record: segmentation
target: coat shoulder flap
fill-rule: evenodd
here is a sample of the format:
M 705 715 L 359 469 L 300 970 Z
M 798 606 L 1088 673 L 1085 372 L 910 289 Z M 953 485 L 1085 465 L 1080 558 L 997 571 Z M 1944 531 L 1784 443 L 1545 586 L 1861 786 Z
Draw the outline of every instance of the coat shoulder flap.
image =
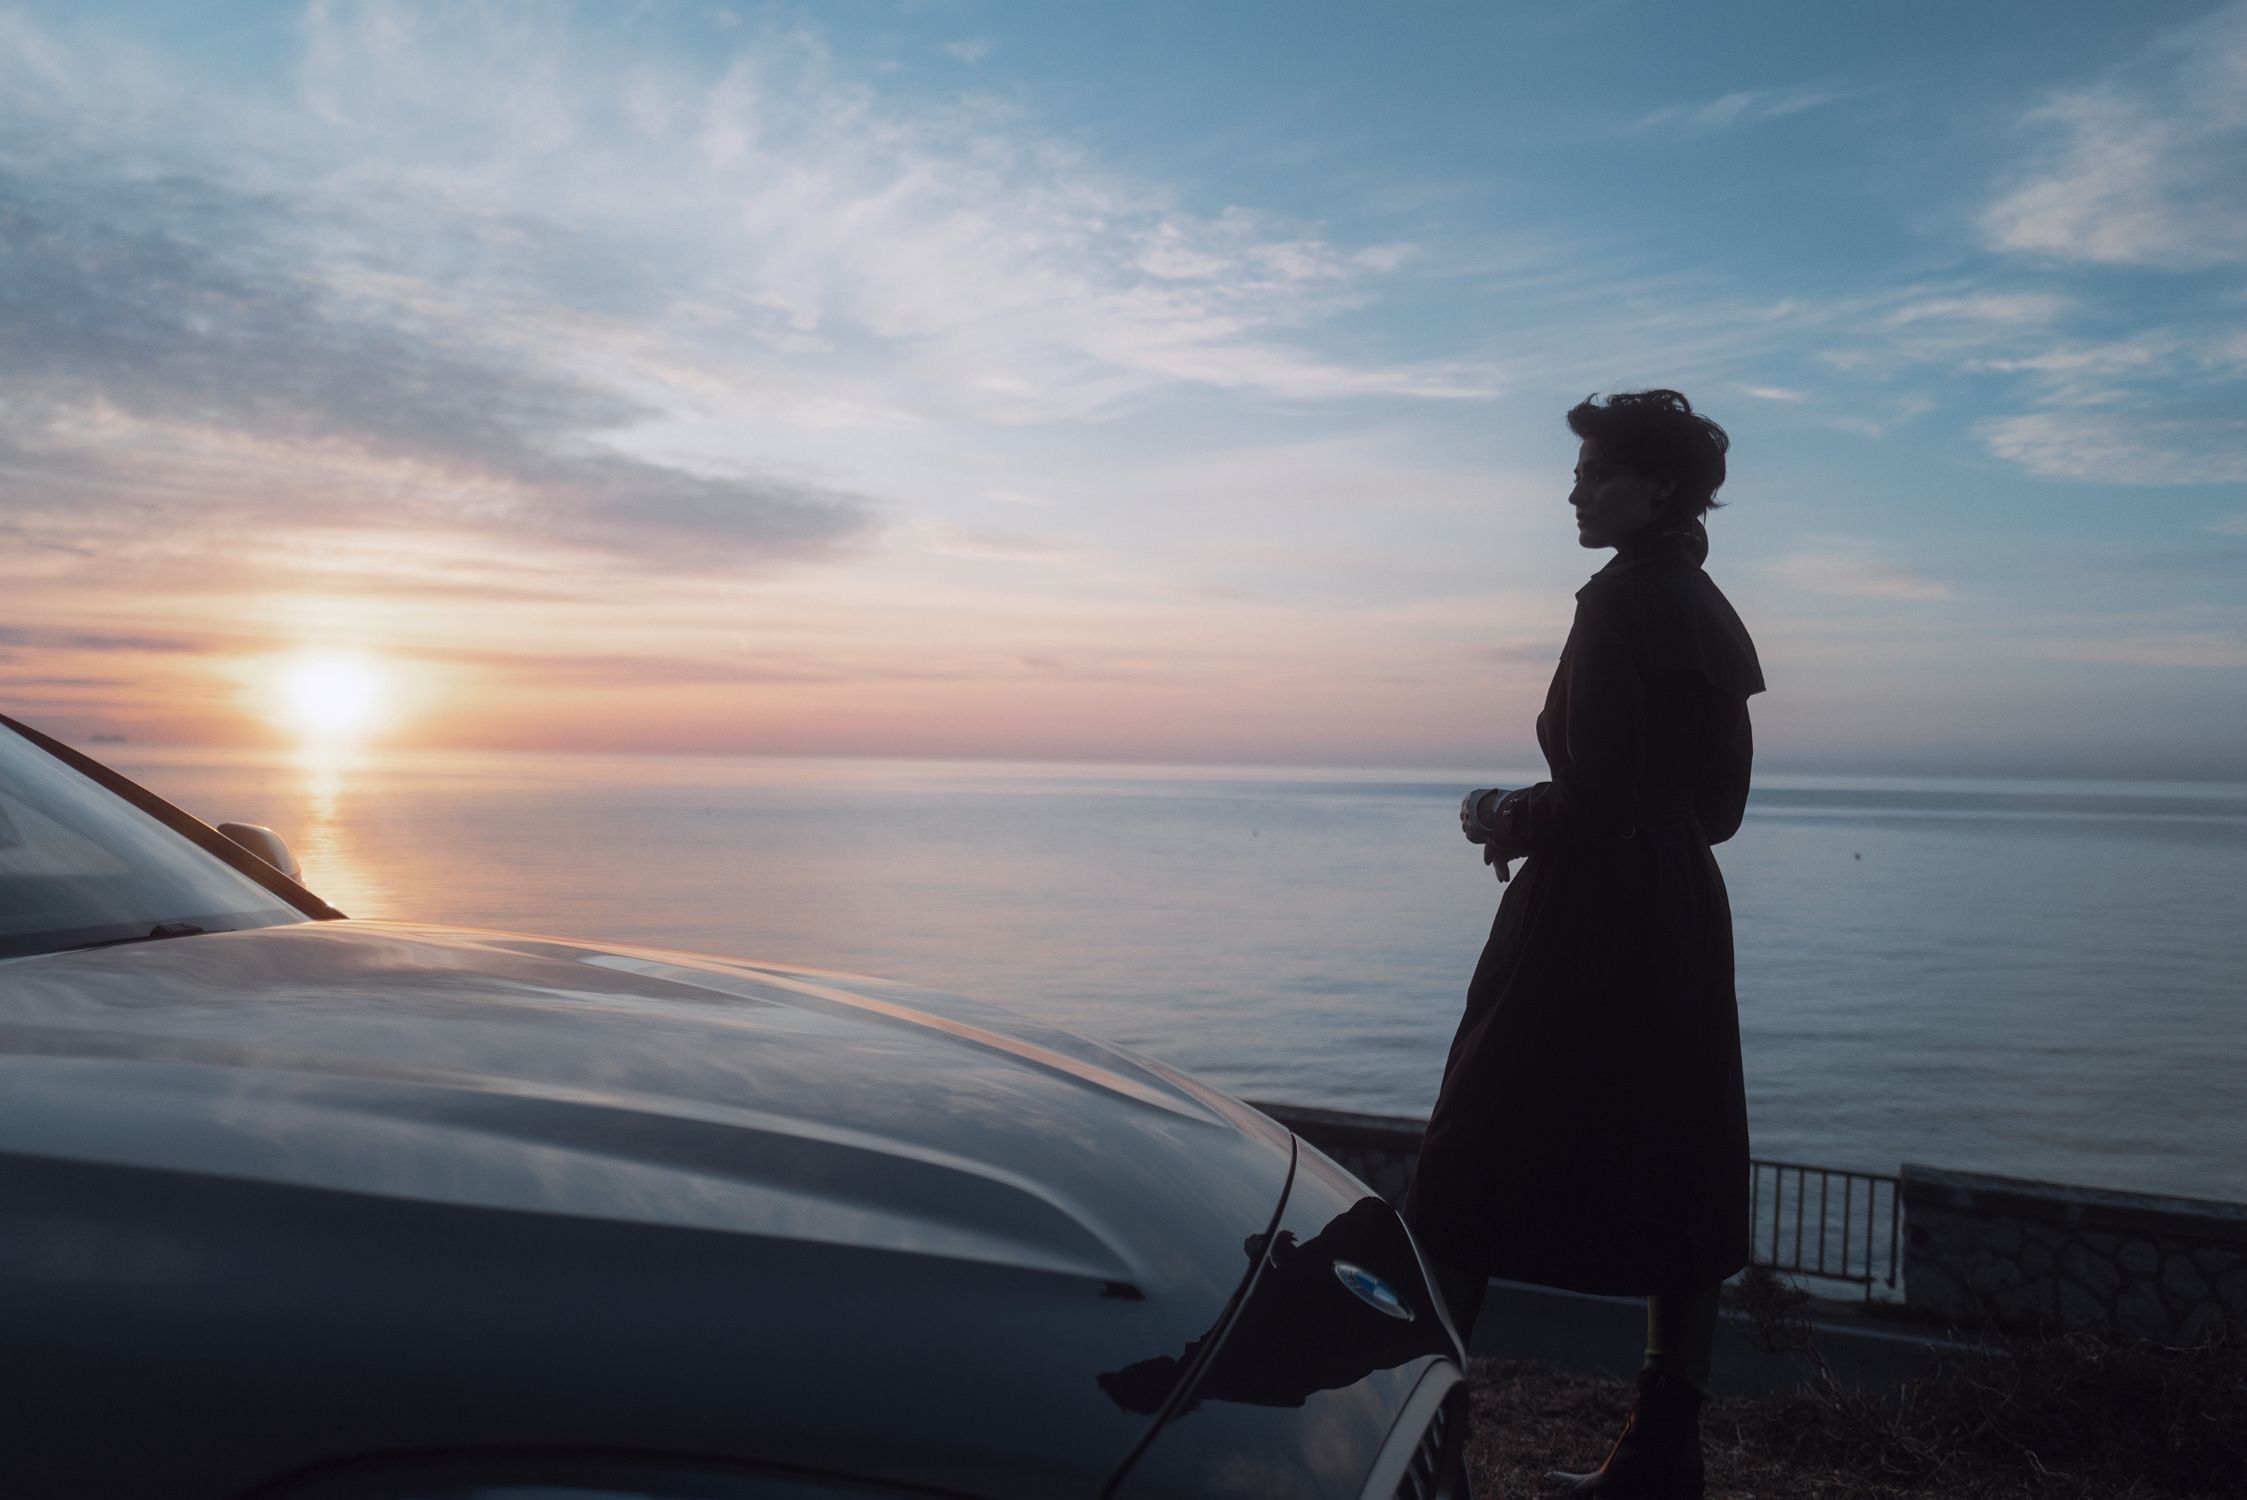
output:
M 1743 700 L 1766 689 L 1756 649 L 1742 621 L 1717 586 L 1699 568 L 1677 559 L 1653 559 L 1605 570 L 1592 578 L 1576 595 L 1586 621 L 1616 634 L 1647 673 L 1680 672 L 1700 674 L 1721 696 Z

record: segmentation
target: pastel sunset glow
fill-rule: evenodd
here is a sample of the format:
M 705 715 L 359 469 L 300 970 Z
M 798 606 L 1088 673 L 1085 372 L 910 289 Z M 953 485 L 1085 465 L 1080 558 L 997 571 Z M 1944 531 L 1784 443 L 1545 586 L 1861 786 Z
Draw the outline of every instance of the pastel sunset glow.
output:
M 1531 763 L 1530 728 L 1579 583 L 1603 558 L 1574 546 L 1565 409 L 1590 392 L 1672 384 L 1732 431 L 1735 461 L 1709 564 L 1764 649 L 1761 751 L 1773 769 L 2247 778 L 2247 6 L 2236 4 L 1552 5 L 338 4 L 0 5 L 0 707 L 71 738 L 220 746 L 355 745 L 1452 766 Z

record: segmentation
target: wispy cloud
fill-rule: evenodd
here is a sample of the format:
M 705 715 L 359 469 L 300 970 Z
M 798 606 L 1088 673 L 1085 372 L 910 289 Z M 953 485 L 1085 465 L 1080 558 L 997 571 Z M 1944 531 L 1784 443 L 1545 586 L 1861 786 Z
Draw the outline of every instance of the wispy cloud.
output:
M 2043 478 L 2146 486 L 2235 483 L 2247 469 L 2247 417 L 2197 419 L 2156 415 L 2141 411 L 2117 412 L 2072 409 L 2029 413 L 1984 421 L 1976 430 L 1991 452 Z
M 849 75 L 809 31 L 748 28 L 734 62 L 710 74 L 650 55 L 621 68 L 572 32 L 484 11 L 319 4 L 307 14 L 295 102 L 236 102 L 118 47 L 0 20 L 0 447 L 19 579 L 34 554 L 127 576 L 138 558 L 176 575 L 200 539 L 227 533 L 267 550 L 310 532 L 452 536 L 455 561 L 541 549 L 670 570 L 768 567 L 832 557 L 870 535 L 896 501 L 862 494 L 773 444 L 733 436 L 1095 418 L 1181 385 L 1315 401 L 1375 395 L 1452 400 L 1491 393 L 1487 364 L 1356 361 L 1311 351 L 1292 336 L 1365 300 L 1410 247 L 1335 244 L 1317 227 L 1238 207 L 1196 215 L 1154 184 L 1119 177 L 990 102 L 903 108 Z M 394 553 L 408 589 L 442 560 Z
M 1638 123 L 1643 128 L 1680 128 L 1711 131 L 1798 115 L 1851 97 L 1855 90 L 1820 84 L 1799 85 L 1729 92 L 1698 104 L 1680 104 L 1657 109 L 1641 117 Z
M 1912 288 L 1868 311 L 1857 343 L 1820 352 L 1821 361 L 1840 373 L 1891 381 L 1903 375 L 1938 383 L 1983 376 L 1978 402 L 2036 409 L 1978 418 L 1971 431 L 1988 451 L 2038 477 L 2132 484 L 2212 483 L 2236 476 L 2247 443 L 2237 411 L 2247 396 L 2247 343 L 2236 314 L 2218 313 L 2195 324 L 2159 322 L 2116 334 L 2113 326 L 2125 317 L 2097 290 L 2000 282 Z M 1890 424 L 1859 412 L 1836 422 L 1879 436 Z
M 2233 3 L 2157 38 L 2098 77 L 2046 94 L 2020 121 L 2031 158 L 1978 217 L 1983 242 L 2008 256 L 2014 280 L 1936 296 L 1891 312 L 1885 323 L 1889 351 L 1909 361 L 2007 377 L 2014 383 L 2009 403 L 2036 409 L 1982 417 L 1971 429 L 1989 451 L 2042 479 L 2141 485 L 2210 484 L 2236 479 L 2247 456 L 2247 428 L 2237 414 L 2247 397 L 2247 338 L 2234 299 L 2211 303 L 2172 280 L 2167 295 L 2119 286 L 2088 268 L 2125 265 L 2179 273 L 2247 263 L 2247 4 Z
M 1178 383 L 1269 389 L 1306 399 L 1356 395 L 1370 388 L 1417 396 L 1488 387 L 1461 372 L 1341 362 L 1307 353 L 1296 336 L 1330 315 L 1362 306 L 1386 271 L 1315 226 L 1243 207 L 1195 214 L 1161 184 L 1120 174 L 986 98 L 904 106 L 857 78 L 817 40 L 791 30 L 765 30 L 719 76 L 661 75 L 661 90 L 680 103 L 630 141 L 604 129 L 618 85 L 611 72 L 560 54 L 533 68 L 497 60 L 498 40 L 465 21 L 393 56 L 356 11 L 317 52 L 307 88 L 388 146 L 387 185 L 417 197 L 423 214 L 457 212 L 457 194 L 432 204 L 425 140 L 484 141 L 474 185 L 512 215 L 543 221 L 581 247 L 611 247 L 597 269 L 636 289 L 685 286 L 727 320 L 726 333 L 766 326 L 826 340 L 831 359 L 794 361 L 787 385 L 842 383 L 870 374 L 937 420 L 1029 421 L 1087 416 Z M 499 100 L 418 98 L 414 79 L 431 70 L 517 72 L 552 82 Z M 681 328 L 682 352 L 723 360 Z
M 2215 630 L 2147 631 L 2044 641 L 2033 646 L 2030 655 L 2064 661 L 2113 663 L 2144 667 L 2199 668 L 2247 668 L 2247 640 L 2233 633 Z
M 697 473 L 631 455 L 608 441 L 651 413 L 642 400 L 519 348 L 411 307 L 338 291 L 328 267 L 286 265 L 289 244 L 335 231 L 317 217 L 215 179 L 173 174 L 151 180 L 135 162 L 98 152 L 28 170 L 0 161 L 0 270 L 13 294 L 0 299 L 0 447 L 20 525 L 61 543 L 115 515 L 144 521 L 179 509 L 197 477 L 250 469 L 200 496 L 206 526 L 224 511 L 246 528 L 418 523 L 523 544 L 565 545 L 675 566 L 816 555 L 866 530 L 870 514 L 859 499 L 779 475 Z M 329 485 L 275 484 L 292 466 L 303 479 L 324 474 Z
M 945 44 L 942 50 L 949 56 L 962 63 L 972 65 L 981 62 L 991 55 L 992 45 L 989 40 L 981 38 L 967 38 Z
M 60 650 L 105 653 L 180 653 L 200 649 L 200 642 L 184 636 L 153 636 L 81 631 L 58 628 L 0 625 L 0 647 L 25 647 L 48 651 Z
M 11 693 L 33 689 L 112 690 L 136 686 L 134 679 L 119 677 L 80 677 L 25 675 L 0 678 Z
M 1844 323 L 1857 342 L 1821 351 L 1820 360 L 1837 370 L 1888 376 L 1915 364 L 1951 370 L 1965 366 L 1986 368 L 1991 361 L 2036 354 L 2064 336 L 2080 305 L 2075 296 L 2049 289 L 1965 282 L 1940 285 L 1907 285 L 1868 299 L 1855 318 Z
M 1880 321 L 1889 328 L 1917 327 L 1926 325 L 1973 330 L 1980 329 L 2047 328 L 2071 309 L 2070 299 L 2058 293 L 2039 291 L 1978 290 L 1967 292 L 1914 297 L 1886 313 Z
M 1793 553 L 1771 565 L 1769 571 L 1792 586 L 1813 593 L 1910 601 L 1937 601 L 1953 598 L 1954 590 L 1948 583 L 1905 569 L 1859 549 L 1839 551 Z
M 1470 659 L 1483 664 L 1505 668 L 1532 666 L 1549 670 L 1560 655 L 1563 643 L 1550 639 L 1515 641 L 1478 648 L 1468 653 Z
M 2032 167 L 1984 212 L 1980 224 L 1989 243 L 1998 249 L 2101 263 L 2186 269 L 2247 261 L 2247 5 L 2233 4 L 2168 37 L 2101 83 L 2055 94 L 2023 120 L 2024 134 L 2053 141 Z
M 1078 549 L 1064 538 L 1039 533 L 1003 528 L 962 526 L 946 523 L 928 527 L 926 542 L 932 550 L 949 556 L 1023 562 L 1042 562 L 1066 555 Z
M 2172 331 L 2156 328 L 2120 340 L 2056 342 L 2032 352 L 1979 360 L 1978 368 L 2033 377 L 2063 394 L 2081 390 L 2103 390 L 2116 381 L 2177 369 L 2190 357 L 2185 341 Z

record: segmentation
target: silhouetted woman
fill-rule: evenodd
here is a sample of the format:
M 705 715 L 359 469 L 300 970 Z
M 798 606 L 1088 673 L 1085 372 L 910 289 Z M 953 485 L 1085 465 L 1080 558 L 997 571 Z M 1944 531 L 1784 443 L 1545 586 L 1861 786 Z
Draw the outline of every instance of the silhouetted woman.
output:
M 1747 699 L 1764 687 L 1753 642 L 1703 567 L 1708 545 L 1701 521 L 1726 473 L 1727 435 L 1674 391 L 1655 390 L 1584 402 L 1566 415 L 1581 444 L 1571 498 L 1581 545 L 1617 553 L 1584 587 L 1536 730 L 1552 779 L 1506 794 L 1478 790 L 1462 802 L 1462 827 L 1505 879 L 1510 860 L 1528 859 L 1508 886 L 1472 981 L 1406 1208 L 1465 1334 L 1492 1276 L 1596 1293 L 1648 1296 L 1648 1347 L 1631 1422 L 1598 1473 L 1567 1478 L 1578 1493 L 1628 1500 L 1703 1495 L 1698 1409 L 1706 1394 L 1720 1283 L 1748 1262 L 1748 1145 L 1727 892 L 1710 847 L 1738 829 L 1748 792 L 1752 748 Z

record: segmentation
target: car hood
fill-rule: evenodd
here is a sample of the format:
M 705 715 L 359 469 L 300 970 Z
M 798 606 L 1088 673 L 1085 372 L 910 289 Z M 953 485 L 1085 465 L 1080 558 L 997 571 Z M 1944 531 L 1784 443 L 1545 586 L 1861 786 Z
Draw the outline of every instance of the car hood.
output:
M 747 1348 L 703 1350 L 694 1361 L 739 1425 L 742 1400 L 791 1415 L 755 1435 L 756 1457 L 810 1463 L 864 1422 L 866 1399 L 936 1408 L 924 1432 L 901 1411 L 861 1464 L 1001 1493 L 1066 1493 L 1097 1485 L 1145 1423 L 1102 1395 L 1099 1372 L 1212 1328 L 1248 1270 L 1245 1242 L 1271 1224 L 1291 1170 L 1291 1139 L 1263 1117 L 1159 1064 L 958 997 L 836 973 L 466 930 L 363 922 L 320 922 L 52 955 L 0 964 L 0 1154 L 48 1173 L 39 1191 L 69 1197 L 57 1170 L 200 1185 L 237 1199 L 176 1210 L 168 1243 L 205 1228 L 232 1247 L 195 1274 L 220 1280 L 264 1253 L 246 1241 L 316 1197 L 362 1217 L 348 1245 L 301 1225 L 283 1279 L 383 1278 L 396 1268 L 362 1263 L 372 1214 L 407 1224 L 424 1285 L 444 1281 L 448 1243 L 464 1262 L 514 1236 L 580 1297 L 622 1297 L 674 1259 L 666 1294 L 721 1276 L 725 1311 L 761 1329 Z M 928 1391 L 978 1330 L 1006 1357 L 983 1361 L 978 1411 L 995 1403 L 1046 1428 L 1037 1440 L 984 1438 Z M 685 1415 L 686 1432 L 610 1433 L 618 1445 L 748 1443 Z M 201 1286 L 203 1300 L 255 1325 L 258 1288 Z M 115 1185 L 64 1211 L 131 1231 Z M 539 1306 L 525 1300 L 508 1337 L 538 1347 Z M 571 1282 L 569 1255 L 634 1258 Z M 769 1340 L 778 1317 L 797 1345 L 779 1374 Z M 610 1358 L 633 1358 L 630 1324 L 606 1330 Z M 1027 1307 L 1043 1331 L 1008 1334 Z

